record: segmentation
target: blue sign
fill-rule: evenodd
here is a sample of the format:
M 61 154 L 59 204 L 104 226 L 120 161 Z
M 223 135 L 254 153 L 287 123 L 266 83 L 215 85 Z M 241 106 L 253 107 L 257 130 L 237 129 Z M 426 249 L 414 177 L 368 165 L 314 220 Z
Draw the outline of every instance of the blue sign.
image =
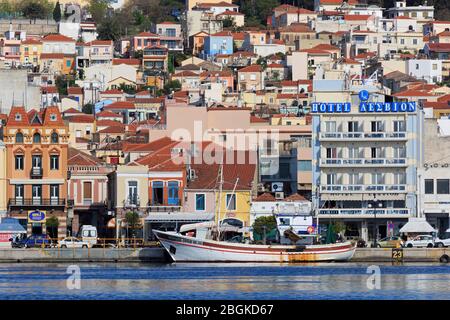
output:
M 416 102 L 388 102 L 384 103 L 376 102 L 361 102 L 359 106 L 359 112 L 364 113 L 378 113 L 401 112 L 416 112 Z M 349 113 L 351 110 L 351 103 L 318 103 L 316 102 L 311 104 L 311 113 Z
M 368 91 L 366 90 L 361 90 L 359 93 L 359 99 L 362 101 L 366 101 L 368 100 L 370 95 Z
M 46 218 L 45 213 L 46 212 L 37 210 L 35 211 L 29 211 L 28 216 L 29 223 L 30 222 L 44 222 L 45 218 Z

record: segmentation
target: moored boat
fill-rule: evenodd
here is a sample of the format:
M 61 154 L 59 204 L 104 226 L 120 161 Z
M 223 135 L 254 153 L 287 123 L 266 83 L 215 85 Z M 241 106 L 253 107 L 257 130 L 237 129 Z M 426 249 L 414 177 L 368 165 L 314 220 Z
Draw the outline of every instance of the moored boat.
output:
M 346 242 L 333 244 L 300 246 L 296 245 L 261 245 L 220 241 L 183 235 L 179 233 L 153 230 L 155 235 L 174 261 L 179 262 L 313 262 L 336 261 L 347 261 L 352 258 L 356 248 L 351 242 Z

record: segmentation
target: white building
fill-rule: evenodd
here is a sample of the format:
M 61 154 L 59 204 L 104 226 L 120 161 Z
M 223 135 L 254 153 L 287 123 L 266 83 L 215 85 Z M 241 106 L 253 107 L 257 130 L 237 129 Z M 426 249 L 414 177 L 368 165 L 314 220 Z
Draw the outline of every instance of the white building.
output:
M 424 218 L 441 234 L 445 232 L 449 227 L 450 205 L 450 119 L 425 119 L 424 124 L 424 128 L 422 137 L 423 141 L 423 153 L 424 151 L 423 161 L 418 169 L 418 216 Z
M 313 80 L 312 122 L 313 152 L 313 202 L 320 220 L 324 223 L 340 220 L 346 224 L 349 235 L 372 241 L 374 237 L 382 238 L 391 233 L 396 233 L 407 221 L 409 217 L 416 215 L 416 198 L 417 168 L 419 159 L 421 118 L 414 103 L 384 103 L 385 90 L 374 82 L 348 82 L 344 80 Z
M 442 82 L 442 60 L 414 59 L 407 60 L 406 70 L 408 75 L 416 77 L 418 79 L 423 79 L 427 81 L 427 83 L 433 83 Z

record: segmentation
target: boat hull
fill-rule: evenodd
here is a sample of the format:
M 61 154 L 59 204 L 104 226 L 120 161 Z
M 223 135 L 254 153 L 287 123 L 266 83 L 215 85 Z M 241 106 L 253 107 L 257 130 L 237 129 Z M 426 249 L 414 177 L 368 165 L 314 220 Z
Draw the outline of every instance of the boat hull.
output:
M 300 249 L 296 246 L 270 245 L 258 245 L 227 243 L 227 242 L 208 240 L 200 240 L 195 238 L 183 236 L 176 233 L 153 230 L 155 235 L 174 261 L 183 262 L 314 262 L 337 261 L 348 261 L 353 257 L 356 247 L 349 242 L 337 244 L 323 245 L 311 245 Z

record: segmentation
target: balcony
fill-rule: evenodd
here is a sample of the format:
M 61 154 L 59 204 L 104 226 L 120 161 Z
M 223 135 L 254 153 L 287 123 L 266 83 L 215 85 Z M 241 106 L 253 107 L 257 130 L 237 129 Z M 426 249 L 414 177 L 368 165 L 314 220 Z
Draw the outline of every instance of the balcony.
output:
M 407 167 L 407 158 L 354 158 L 350 159 L 346 158 L 327 158 L 320 160 L 320 166 L 323 167 L 377 167 L 381 166 L 394 167 Z
M 369 185 L 322 185 L 320 189 L 322 193 L 345 193 L 349 192 L 360 193 L 366 193 L 387 192 L 393 192 L 406 193 L 406 185 L 402 184 L 386 185 L 383 184 L 379 185 L 371 184 Z
M 123 200 L 123 203 L 124 207 L 129 208 L 136 208 L 140 207 L 140 198 L 137 196 L 130 196 Z
M 407 140 L 407 132 L 321 132 L 319 135 L 319 140 L 322 141 L 359 141 L 357 140 L 366 141 L 400 141 Z
M 360 208 L 355 209 L 319 209 L 318 211 L 319 217 L 339 218 L 375 218 L 375 214 L 377 218 L 408 218 L 410 215 L 410 210 L 405 208 L 400 208 L 396 209 L 392 208 L 372 209 Z
M 9 207 L 34 207 L 32 208 L 41 207 L 64 207 L 66 203 L 65 199 L 59 198 L 20 198 L 16 197 L 18 198 L 10 198 L 9 201 Z
M 34 167 L 31 169 L 30 176 L 33 179 L 41 179 L 43 176 L 43 171 L 42 167 Z
M 181 211 L 181 206 L 179 205 L 149 205 L 147 209 L 147 212 L 177 212 Z

